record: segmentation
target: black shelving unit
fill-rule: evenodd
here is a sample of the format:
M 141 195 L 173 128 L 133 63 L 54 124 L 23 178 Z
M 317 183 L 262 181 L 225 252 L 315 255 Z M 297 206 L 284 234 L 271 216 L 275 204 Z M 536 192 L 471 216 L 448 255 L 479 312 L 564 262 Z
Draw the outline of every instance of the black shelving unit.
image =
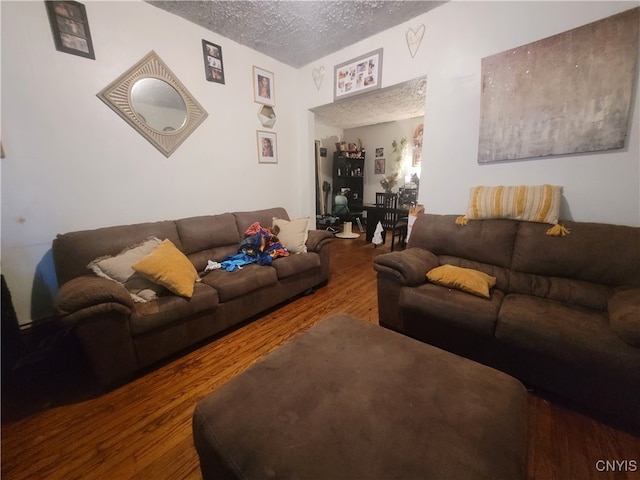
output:
M 363 200 L 365 156 L 365 150 L 359 151 L 338 151 L 334 153 L 333 170 L 333 196 L 340 194 L 345 189 L 350 189 L 346 195 L 348 202 L 348 206 L 352 213 L 362 213 Z

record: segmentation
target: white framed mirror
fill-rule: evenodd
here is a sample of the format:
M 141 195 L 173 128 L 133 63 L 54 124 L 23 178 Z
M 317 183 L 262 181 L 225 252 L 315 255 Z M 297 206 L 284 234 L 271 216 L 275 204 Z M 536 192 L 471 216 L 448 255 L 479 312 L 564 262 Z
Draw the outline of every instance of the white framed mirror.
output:
M 168 158 L 177 148 L 209 115 L 155 52 L 153 50 L 96 95 Z

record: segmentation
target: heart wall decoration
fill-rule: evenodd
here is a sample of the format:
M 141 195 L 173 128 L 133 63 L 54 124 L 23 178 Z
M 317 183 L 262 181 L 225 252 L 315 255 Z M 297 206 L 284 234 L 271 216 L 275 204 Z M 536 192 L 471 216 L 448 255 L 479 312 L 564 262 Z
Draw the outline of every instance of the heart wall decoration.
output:
M 315 85 L 317 89 L 319 91 L 325 74 L 325 68 L 326 67 L 322 66 L 319 68 L 314 68 L 312 74 Z
M 414 58 L 421 44 L 425 31 L 425 25 L 421 24 L 415 32 L 412 28 L 408 28 L 406 35 L 406 40 L 408 48 L 412 58 Z

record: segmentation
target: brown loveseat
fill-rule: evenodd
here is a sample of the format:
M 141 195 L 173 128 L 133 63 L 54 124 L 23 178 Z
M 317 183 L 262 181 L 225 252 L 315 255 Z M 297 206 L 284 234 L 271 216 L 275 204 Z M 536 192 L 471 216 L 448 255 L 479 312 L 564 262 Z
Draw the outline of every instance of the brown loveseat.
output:
M 269 266 L 250 264 L 232 272 L 221 269 L 212 270 L 195 283 L 192 298 L 187 298 L 164 291 L 156 299 L 144 303 L 134 302 L 128 290 L 121 284 L 94 274 L 87 266 L 98 257 L 116 255 L 149 238 L 168 239 L 190 260 L 197 272 L 204 272 L 209 261 L 220 262 L 237 253 L 245 232 L 255 222 L 270 228 L 274 218 L 289 220 L 286 210 L 281 207 L 256 211 L 229 213 L 123 226 L 118 226 L 61 234 L 53 242 L 53 255 L 60 289 L 56 302 L 56 307 L 62 323 L 74 329 L 100 383 L 107 386 L 120 382 L 139 370 L 298 295 L 327 282 L 329 278 L 329 246 L 333 236 L 326 231 L 310 230 L 306 242 L 307 252 L 278 258 Z
M 619 419 L 640 425 L 640 228 L 592 223 L 564 222 L 570 233 L 565 236 L 547 236 L 548 224 L 497 219 L 469 221 L 466 226 L 456 225 L 456 216 L 425 214 L 416 219 L 406 250 L 377 256 L 376 263 L 380 325 L 502 370 L 533 386 L 558 394 Z M 428 281 L 425 275 L 434 268 L 446 264 L 484 272 L 497 279 L 487 298 Z

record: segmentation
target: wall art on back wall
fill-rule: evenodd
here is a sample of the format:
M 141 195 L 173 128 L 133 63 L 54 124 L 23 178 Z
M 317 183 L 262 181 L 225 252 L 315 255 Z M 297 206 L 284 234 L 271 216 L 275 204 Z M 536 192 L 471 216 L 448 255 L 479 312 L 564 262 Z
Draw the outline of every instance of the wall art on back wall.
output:
M 422 159 L 422 149 L 414 149 L 413 153 L 412 154 L 412 167 L 418 167 L 421 165 Z
M 207 81 L 225 84 L 222 51 L 220 46 L 202 39 L 202 43 L 204 62 L 205 73 Z
M 95 56 L 85 7 L 83 4 L 73 1 L 46 1 L 45 3 L 55 43 L 56 49 L 63 52 L 94 59 Z
M 253 78 L 254 100 L 255 102 L 270 106 L 275 106 L 275 97 L 274 74 L 258 67 L 254 66 L 253 69 Z
M 423 124 L 419 124 L 416 128 L 414 132 L 413 139 L 413 148 L 422 148 L 423 140 L 424 126 Z
M 480 129 L 478 155 L 478 163 L 617 149 L 623 147 L 627 135 L 634 80 L 637 69 L 640 8 L 635 8 L 599 21 L 482 59 Z
M 334 67 L 334 100 L 341 98 L 345 98 L 371 90 L 381 88 L 382 66 L 383 49 L 379 49 L 359 57 L 345 62 Z

